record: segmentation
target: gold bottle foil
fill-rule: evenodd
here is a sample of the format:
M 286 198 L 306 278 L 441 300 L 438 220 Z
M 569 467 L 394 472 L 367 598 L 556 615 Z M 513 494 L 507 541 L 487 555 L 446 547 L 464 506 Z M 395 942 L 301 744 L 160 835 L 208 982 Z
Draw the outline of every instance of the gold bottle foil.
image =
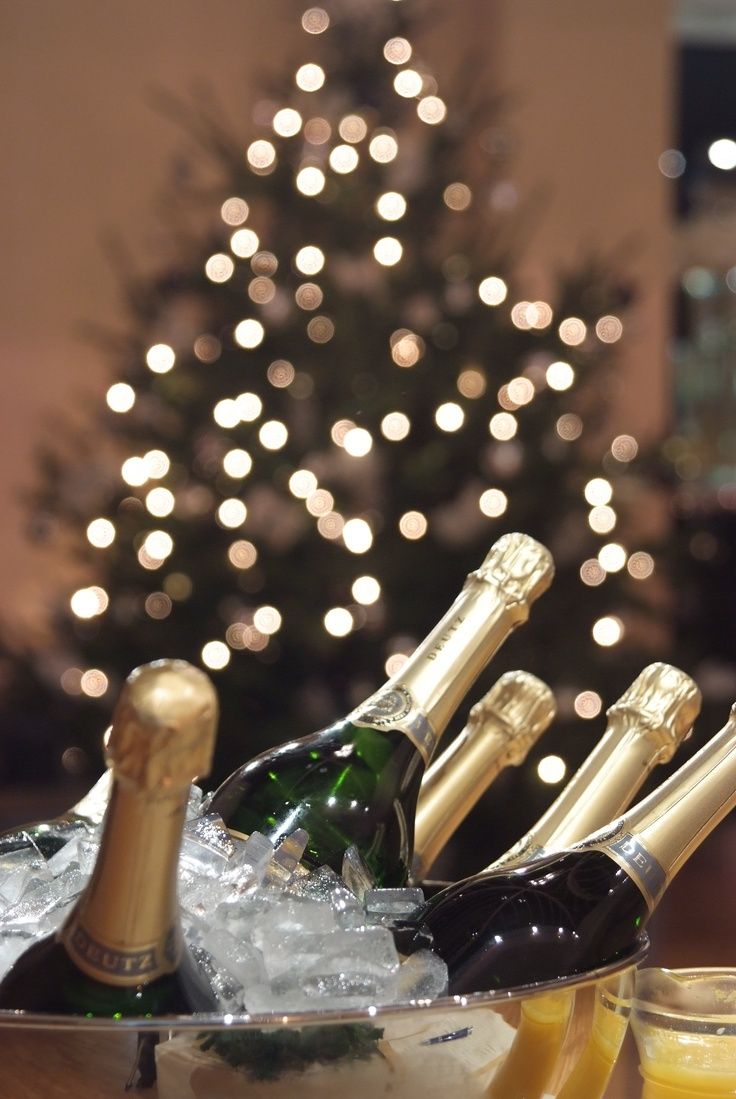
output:
M 669 761 L 680 743 L 688 736 L 700 710 L 701 694 L 695 682 L 677 667 L 658 662 L 647 666 L 618 700 L 607 711 L 607 729 L 602 739 L 547 811 L 526 835 L 504 855 L 489 866 L 488 870 L 516 865 L 542 855 L 546 851 L 558 851 L 578 841 L 618 815 L 629 805 L 655 765 Z
M 621 865 L 638 885 L 650 908 L 654 908 L 662 892 L 687 859 L 712 830 L 736 805 L 736 704 L 725 727 L 661 785 L 614 824 L 590 837 L 581 847 L 602 850 Z
M 90 881 L 59 936 L 76 965 L 87 974 L 107 984 L 129 986 L 147 982 L 178 967 L 181 951 L 176 885 L 178 860 L 190 782 L 209 769 L 214 745 L 218 706 L 214 689 L 206 674 L 182 661 L 162 660 L 135 670 L 125 684 L 114 715 L 107 753 L 113 779 L 99 855 Z
M 418 647 L 398 674 L 349 717 L 354 725 L 402 731 L 413 741 L 427 765 L 433 754 L 438 740 L 465 694 L 490 659 L 515 627 L 527 620 L 531 604 L 549 587 L 555 572 L 550 551 L 529 536 L 517 533 L 505 535 L 495 543 L 479 569 L 469 575 L 459 596 L 437 626 Z
M 531 747 L 549 726 L 556 713 L 554 697 L 549 687 L 536 677 L 524 671 L 513 671 L 504 674 L 479 702 L 470 711 L 468 723 L 456 739 L 429 769 L 422 784 L 415 821 L 414 876 L 418 879 L 424 876 L 447 841 L 501 770 L 507 766 L 522 763 Z

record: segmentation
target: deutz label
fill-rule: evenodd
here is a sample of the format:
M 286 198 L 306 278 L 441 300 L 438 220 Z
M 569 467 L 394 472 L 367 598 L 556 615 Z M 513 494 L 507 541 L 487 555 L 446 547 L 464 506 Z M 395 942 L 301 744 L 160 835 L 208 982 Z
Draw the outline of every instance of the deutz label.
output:
M 68 951 L 75 962 L 87 973 L 109 983 L 131 985 L 149 981 L 162 974 L 170 971 L 176 966 L 178 953 L 173 929 L 168 935 L 162 952 L 157 943 L 134 951 L 114 948 L 94 938 L 78 923 L 62 936 Z
M 445 647 L 447 643 L 451 640 L 454 634 L 465 620 L 464 616 L 458 615 L 447 629 L 435 642 L 432 648 L 427 654 L 427 660 L 435 660 L 439 654 Z
M 415 708 L 411 694 L 405 686 L 397 685 L 374 696 L 361 708 L 353 713 L 350 718 L 353 724 L 363 727 L 370 727 L 382 730 L 396 730 L 408 736 L 422 756 L 426 766 L 433 754 L 438 738 L 424 714 Z

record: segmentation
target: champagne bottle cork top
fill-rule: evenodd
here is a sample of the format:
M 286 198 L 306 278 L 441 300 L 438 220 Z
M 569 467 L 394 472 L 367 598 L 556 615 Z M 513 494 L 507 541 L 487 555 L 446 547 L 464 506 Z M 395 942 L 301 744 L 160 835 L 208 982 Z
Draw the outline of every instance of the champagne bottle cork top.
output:
M 692 726 L 700 711 L 702 700 L 701 692 L 692 678 L 676 667 L 662 662 L 657 662 L 646 666 L 625 692 L 607 711 L 609 722 L 618 718 L 631 718 L 644 735 L 653 735 L 659 742 L 664 754 L 660 757 L 662 762 L 669 760 L 680 743 L 690 733 Z
M 135 669 L 127 678 L 114 712 L 106 748 L 107 761 L 115 776 L 146 791 L 157 789 L 163 792 L 184 789 L 198 776 L 207 774 L 212 763 L 218 713 L 217 695 L 209 677 L 199 669 L 182 660 L 162 659 Z
M 524 533 L 508 533 L 495 542 L 479 569 L 471 575 L 502 589 L 509 601 L 527 605 L 533 603 L 551 584 L 554 574 L 554 563 L 550 550 Z
M 470 710 L 467 723 L 470 735 L 475 736 L 488 721 L 493 721 L 495 728 L 500 726 L 508 740 L 508 760 L 513 765 L 521 764 L 532 746 L 551 723 L 557 713 L 553 692 L 542 680 L 525 671 L 517 670 L 504 673 L 488 692 Z

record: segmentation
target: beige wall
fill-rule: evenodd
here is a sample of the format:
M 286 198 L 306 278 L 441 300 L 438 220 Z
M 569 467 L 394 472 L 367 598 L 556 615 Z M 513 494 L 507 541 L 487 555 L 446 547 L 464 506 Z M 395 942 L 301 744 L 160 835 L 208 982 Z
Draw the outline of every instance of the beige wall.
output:
M 280 0 L 76 0 L 5 0 L 1 17 L 0 68 L 2 79 L 0 214 L 1 249 L 0 340 L 3 391 L 0 406 L 0 615 L 35 615 L 47 581 L 38 577 L 38 558 L 29 552 L 22 535 L 23 512 L 16 499 L 30 480 L 32 444 L 53 429 L 57 410 L 88 390 L 101 395 L 108 380 L 105 357 L 79 340 L 76 325 L 86 319 L 115 323 L 119 316 L 115 278 L 99 244 L 104 231 L 115 230 L 144 267 L 156 252 L 152 204 L 180 138 L 172 124 L 155 113 L 145 98 L 152 83 L 184 91 L 197 79 L 210 82 L 244 133 L 258 70 L 284 67 L 298 33 L 298 4 Z M 611 411 L 615 429 L 641 431 L 660 425 L 667 402 L 663 349 L 666 314 L 663 284 L 668 232 L 665 189 L 655 159 L 669 143 L 667 0 L 454 0 L 433 17 L 424 52 L 436 70 L 450 70 L 465 41 L 486 42 L 488 79 L 515 96 L 510 118 L 519 138 L 515 179 L 523 196 L 543 182 L 552 196 L 523 267 L 530 297 L 543 294 L 549 270 L 560 260 L 574 259 L 595 244 L 615 245 L 632 236 L 638 245 L 630 264 L 647 288 L 635 321 L 623 375 L 636 390 L 636 401 L 618 402 Z
M 499 86 L 510 93 L 520 138 L 516 161 L 516 176 L 523 199 L 539 185 L 545 193 L 536 234 L 523 265 L 528 281 L 524 297 L 542 296 L 553 267 L 585 258 L 595 247 L 615 253 L 623 260 L 624 275 L 633 277 L 641 297 L 628 323 L 621 367 L 610 409 L 610 432 L 629 432 L 640 437 L 656 435 L 668 421 L 670 402 L 665 353 L 671 244 L 670 205 L 673 185 L 658 171 L 657 156 L 672 145 L 672 50 L 669 0 L 498 0 L 494 5 L 499 18 L 497 50 Z

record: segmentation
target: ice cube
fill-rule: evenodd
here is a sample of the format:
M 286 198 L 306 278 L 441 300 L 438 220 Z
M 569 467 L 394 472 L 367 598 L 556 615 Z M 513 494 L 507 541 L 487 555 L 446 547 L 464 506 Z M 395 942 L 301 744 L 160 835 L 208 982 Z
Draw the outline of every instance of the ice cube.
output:
M 91 834 L 84 838 L 80 838 L 77 850 L 80 868 L 83 873 L 89 876 L 93 871 L 99 851 L 99 835 Z
M 362 926 L 365 922 L 363 909 L 353 892 L 347 888 L 337 874 L 329 866 L 322 866 L 312 873 L 296 882 L 294 888 L 299 895 L 330 905 L 338 926 L 346 928 Z
M 68 842 L 53 855 L 47 859 L 47 866 L 53 876 L 56 877 L 64 871 L 69 864 L 76 863 L 79 867 L 80 861 L 79 846 L 81 838 L 77 835 Z
M 218 927 L 207 932 L 203 937 L 202 945 L 211 955 L 219 969 L 224 969 L 245 987 L 264 981 L 267 977 L 261 952 L 246 941 L 237 939 L 222 928 Z
M 200 875 L 218 877 L 227 869 L 228 861 L 235 851 L 233 842 L 221 818 L 216 813 L 196 818 L 186 824 L 184 832 L 179 860 L 179 875 Z
M 234 853 L 227 872 L 229 878 L 234 882 L 239 881 L 242 886 L 251 886 L 262 882 L 267 869 L 274 855 L 274 847 L 271 841 L 262 833 L 255 831 L 245 840 L 234 840 Z
M 295 875 L 300 876 L 306 875 L 307 871 L 299 865 L 308 841 L 308 833 L 302 829 L 298 829 L 284 838 L 276 849 L 270 862 L 266 868 L 264 878 L 267 882 L 286 886 L 290 884 Z
M 409 919 L 416 915 L 424 903 L 424 894 L 421 888 L 408 888 L 397 888 L 373 889 L 366 892 L 364 902 L 367 923 L 388 926 L 396 920 L 404 920 Z
M 77 862 L 70 862 L 55 879 L 55 884 L 60 888 L 59 905 L 64 905 L 71 900 L 75 899 L 84 889 L 88 880 L 87 875 L 83 873 Z
M 273 957 L 263 954 L 271 984 L 262 983 L 245 989 L 245 999 L 248 1010 L 255 1012 L 339 1007 L 350 1008 L 369 1005 L 394 998 L 399 967 L 399 960 L 390 932 L 382 928 L 368 928 L 357 930 L 336 930 L 331 933 L 309 933 L 285 937 L 283 952 L 288 956 L 287 963 L 275 971 L 271 967 Z
M 33 882 L 51 882 L 53 876 L 44 858 L 33 844 L 4 855 L 2 861 L 2 878 L 0 882 L 0 889 L 6 910 L 17 903 Z
M 273 909 L 281 901 L 282 894 L 280 890 L 262 888 L 246 893 L 228 893 L 215 909 L 211 920 L 212 926 L 221 926 L 235 937 L 251 939 L 256 918 Z
M 3 915 L 3 920 L 13 924 L 31 927 L 39 922 L 41 918 L 64 902 L 64 882 L 59 879 L 52 879 L 47 881 L 39 879 L 33 879 L 24 890 L 21 896 L 14 904 L 10 905 Z
M 228 883 L 220 879 L 197 874 L 180 875 L 178 887 L 179 901 L 185 920 L 189 919 L 201 921 L 204 926 L 210 926 L 214 919 L 214 914 L 217 908 L 229 895 L 229 888 Z
M 351 845 L 345 852 L 341 869 L 341 875 L 345 884 L 362 903 L 366 892 L 375 887 L 375 881 L 372 874 L 355 846 Z
M 434 999 L 445 994 L 447 990 L 448 978 L 447 965 L 439 956 L 428 950 L 419 950 L 406 959 L 400 966 L 396 991 L 396 1000 L 427 1000 Z
M 256 917 L 253 922 L 252 941 L 262 952 L 270 975 L 280 972 L 291 964 L 291 955 L 296 951 L 300 951 L 302 939 L 312 935 L 323 935 L 336 930 L 337 924 L 331 908 L 327 905 L 307 898 L 287 897 L 268 911 Z
M 214 959 L 205 948 L 195 945 L 189 945 L 190 953 L 200 971 L 210 985 L 220 1007 L 224 1011 L 236 1012 L 242 1009 L 244 1005 L 242 986 L 239 981 L 226 971 L 218 967 Z
M 188 821 L 206 812 L 206 807 L 212 799 L 212 793 L 208 794 L 205 799 L 202 789 L 198 786 L 193 784 L 190 788 L 186 813 L 186 818 Z

